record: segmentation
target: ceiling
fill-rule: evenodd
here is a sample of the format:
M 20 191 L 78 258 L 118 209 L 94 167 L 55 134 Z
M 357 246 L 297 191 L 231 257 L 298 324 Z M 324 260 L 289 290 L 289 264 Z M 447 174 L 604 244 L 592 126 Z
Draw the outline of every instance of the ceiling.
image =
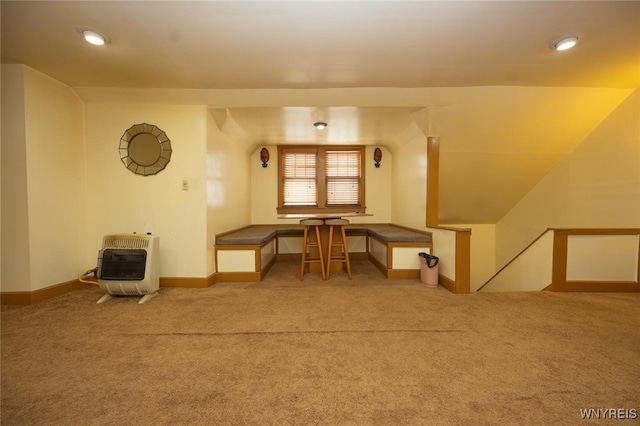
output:
M 256 149 L 260 145 L 304 143 L 352 143 L 384 145 L 392 152 L 422 134 L 440 135 L 444 170 L 441 180 L 441 220 L 451 223 L 496 223 L 545 173 L 589 134 L 633 89 L 640 87 L 640 2 L 584 1 L 203 1 L 1 1 L 1 55 L 3 64 L 18 63 L 27 65 L 74 88 L 85 102 L 152 102 L 207 104 L 224 128 Z M 110 43 L 99 48 L 88 44 L 78 35 L 77 27 L 91 27 L 107 35 Z M 576 48 L 562 53 L 550 48 L 554 40 L 568 33 L 579 38 Z M 318 120 L 330 123 L 325 132 L 318 132 L 309 125 Z M 494 165 L 492 174 L 478 166 L 478 157 Z
M 25 63 L 73 87 L 124 87 L 218 89 L 376 87 L 437 87 L 494 85 L 564 87 L 638 87 L 640 83 L 640 6 L 639 2 L 578 1 L 240 1 L 7 1 L 2 0 L 2 62 Z M 76 31 L 77 26 L 93 27 L 109 37 L 112 43 L 100 51 L 84 43 Z M 565 34 L 576 34 L 580 39 L 580 47 L 561 58 L 548 47 L 554 39 Z

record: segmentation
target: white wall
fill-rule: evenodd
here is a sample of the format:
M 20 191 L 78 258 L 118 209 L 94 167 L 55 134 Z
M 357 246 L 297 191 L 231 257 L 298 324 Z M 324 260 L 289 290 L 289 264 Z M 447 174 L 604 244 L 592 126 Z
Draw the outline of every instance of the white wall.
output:
M 160 277 L 207 277 L 207 265 L 207 110 L 205 106 L 93 104 L 86 104 L 87 227 L 86 254 L 85 259 L 88 267 L 95 265 L 97 252 L 101 245 L 102 237 L 107 234 L 136 232 L 141 233 L 150 232 L 160 237 Z M 129 127 L 141 123 L 154 124 L 164 131 L 171 142 L 173 152 L 170 163 L 156 175 L 144 176 L 134 174 L 124 166 L 120 159 L 118 149 L 120 138 Z M 187 180 L 190 188 L 186 191 L 182 189 L 182 180 Z
M 250 152 L 246 146 L 230 139 L 219 130 L 210 111 L 207 116 L 206 198 L 207 208 L 207 274 L 209 275 L 215 272 L 215 257 L 214 246 L 216 234 L 251 224 L 252 179 L 254 171 L 250 166 Z
M 515 206 L 496 224 L 496 267 L 501 267 L 530 243 L 547 228 L 601 228 L 640 227 L 640 89 L 636 90 L 573 151 L 552 170 Z
M 569 235 L 567 242 L 567 266 L 566 277 L 567 281 L 609 281 L 638 282 L 638 263 L 640 258 L 639 247 L 639 235 Z
M 439 274 L 455 281 L 456 277 L 456 234 L 454 231 L 436 228 L 427 228 L 428 231 L 432 233 L 433 255 L 439 258 Z

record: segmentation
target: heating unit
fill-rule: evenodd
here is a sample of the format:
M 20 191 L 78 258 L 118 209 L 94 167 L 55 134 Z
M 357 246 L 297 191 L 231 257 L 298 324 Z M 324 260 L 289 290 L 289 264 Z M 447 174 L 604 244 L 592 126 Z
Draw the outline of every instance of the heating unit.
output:
M 159 286 L 159 237 L 149 234 L 134 234 L 116 234 L 103 236 L 102 248 L 99 252 L 96 273 L 97 281 L 100 287 L 106 294 L 99 299 L 97 303 L 101 303 L 115 296 L 143 296 L 139 302 L 141 304 L 158 294 Z

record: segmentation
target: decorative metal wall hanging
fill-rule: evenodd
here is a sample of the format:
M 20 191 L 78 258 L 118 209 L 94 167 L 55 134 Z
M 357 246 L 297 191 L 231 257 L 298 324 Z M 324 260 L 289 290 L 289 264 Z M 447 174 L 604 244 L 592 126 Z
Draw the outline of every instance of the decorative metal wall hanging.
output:
M 121 138 L 119 147 L 120 157 L 126 168 L 136 174 L 147 176 L 158 173 L 166 167 L 170 160 L 172 152 L 171 143 L 165 132 L 156 126 L 144 123 L 134 125 L 126 130 Z

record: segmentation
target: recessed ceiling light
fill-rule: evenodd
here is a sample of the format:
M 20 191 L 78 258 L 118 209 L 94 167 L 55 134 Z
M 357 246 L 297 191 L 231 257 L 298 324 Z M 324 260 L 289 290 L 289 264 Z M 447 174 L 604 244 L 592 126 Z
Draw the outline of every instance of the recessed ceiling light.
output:
M 100 35 L 94 32 L 90 31 L 83 31 L 82 35 L 83 35 L 84 39 L 88 42 L 95 45 L 104 45 L 105 43 L 105 39 Z
M 94 45 L 98 45 L 98 46 L 106 44 L 110 41 L 106 36 L 102 34 L 98 31 L 92 28 L 88 27 L 77 27 L 76 30 L 86 41 Z
M 317 129 L 321 130 L 327 127 L 327 123 L 325 122 L 315 122 L 314 125 Z
M 554 45 L 556 49 L 557 50 L 562 51 L 567 50 L 575 46 L 577 42 L 578 38 L 575 36 L 566 36 L 556 41 Z

